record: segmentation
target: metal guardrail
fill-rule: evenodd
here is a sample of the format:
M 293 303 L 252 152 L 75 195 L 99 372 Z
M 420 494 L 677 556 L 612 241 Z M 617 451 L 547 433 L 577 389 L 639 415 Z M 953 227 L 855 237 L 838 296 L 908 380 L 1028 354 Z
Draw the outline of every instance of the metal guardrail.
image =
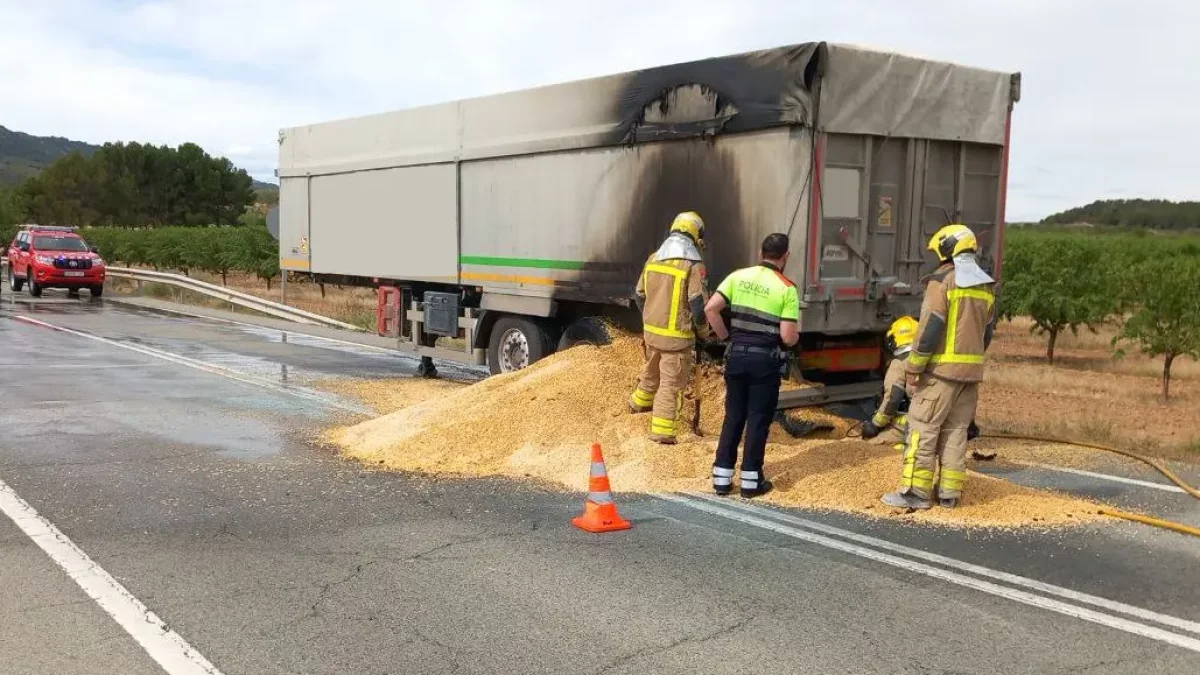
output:
M 361 328 L 353 325 L 221 286 L 178 274 L 137 269 L 107 266 L 107 275 L 116 278 L 123 278 L 148 283 L 163 283 L 225 301 L 229 303 L 282 319 L 304 324 L 325 326 L 362 332 Z
M 178 274 L 137 269 L 108 266 L 105 271 L 108 277 L 132 279 L 139 282 L 168 284 L 218 299 L 271 316 L 303 324 L 332 327 L 362 332 L 362 328 L 343 322 L 210 283 Z M 0 258 L 0 266 L 7 266 L 8 260 L 6 256 Z

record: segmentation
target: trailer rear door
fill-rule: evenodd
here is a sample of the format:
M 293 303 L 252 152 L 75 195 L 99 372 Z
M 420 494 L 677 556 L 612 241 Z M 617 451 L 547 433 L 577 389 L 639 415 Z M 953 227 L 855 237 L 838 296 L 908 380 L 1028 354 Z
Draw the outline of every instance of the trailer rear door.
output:
M 878 299 L 899 281 L 908 281 L 909 243 L 912 238 L 912 142 L 906 139 L 895 139 L 858 135 L 830 134 L 824 140 L 822 169 L 818 188 L 820 192 L 819 239 L 814 249 L 817 265 L 811 281 L 816 285 L 819 298 L 833 303 L 849 302 L 858 303 Z
M 819 188 L 819 237 L 813 251 L 817 264 L 808 282 L 816 289 L 816 299 L 839 305 L 872 303 L 886 296 L 919 295 L 922 275 L 932 270 L 937 259 L 925 248 L 930 237 L 945 224 L 959 221 L 973 228 L 981 242 L 981 260 L 989 267 L 998 244 L 1002 146 L 857 135 L 827 134 L 823 142 Z M 829 312 L 827 330 L 847 330 L 870 322 L 869 315 L 846 308 Z

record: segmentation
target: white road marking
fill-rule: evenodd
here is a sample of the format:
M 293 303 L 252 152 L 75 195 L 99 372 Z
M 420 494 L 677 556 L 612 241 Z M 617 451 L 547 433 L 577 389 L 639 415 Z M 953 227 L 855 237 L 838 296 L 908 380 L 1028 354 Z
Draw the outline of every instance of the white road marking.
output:
M 879 548 L 887 548 L 895 551 L 916 552 L 951 565 L 955 569 L 946 569 L 864 546 L 785 524 L 762 516 L 761 510 L 748 507 L 736 508 L 708 497 L 694 499 L 673 495 L 655 495 L 661 499 L 683 505 L 696 510 L 892 566 L 1007 599 L 1155 640 L 1200 653 L 1200 639 L 1172 632 L 1125 618 L 964 574 L 954 570 L 987 571 L 986 575 L 998 580 L 1017 575 L 1008 575 L 960 561 L 899 546 L 883 540 L 871 538 Z M 1142 615 L 1153 615 L 1156 622 L 1166 625 L 1188 626 L 1187 630 L 1195 630 L 1193 622 L 1126 606 Z M 856 537 L 864 537 L 845 531 L 838 531 Z M 1112 601 L 1096 598 L 1108 604 Z
M 1186 494 L 1186 491 L 1176 485 L 1160 483 L 1114 475 L 1084 470 L 1038 463 L 1014 462 L 1015 463 L 1051 471 L 1078 475 L 1112 482 L 1116 482 L 1166 491 Z
M 97 564 L 67 537 L 0 479 L 0 510 L 37 545 L 91 598 L 141 646 L 168 675 L 222 675 L 220 671 L 160 618 Z
M 0 368 L 6 369 L 25 368 L 40 370 L 53 369 L 126 369 L 132 367 L 160 366 L 161 364 L 124 364 L 46 364 L 24 363 L 10 363 L 6 364 L 0 363 Z
M 700 494 L 691 494 L 689 496 L 776 520 L 798 527 L 849 540 L 858 543 L 946 566 L 959 571 L 964 571 L 1078 602 L 1084 603 L 1188 631 L 1200 635 L 1200 623 L 1147 610 L 1134 606 L 975 564 L 910 547 L 887 540 L 842 529 L 774 510 Z
M 143 354 L 212 374 L 220 375 L 227 378 L 321 404 L 326 406 L 361 415 L 374 415 L 373 411 L 357 405 L 342 403 L 316 393 L 300 389 L 281 386 L 269 381 L 243 374 L 227 368 L 213 364 L 149 347 L 124 343 L 97 335 L 81 332 L 21 315 L 17 315 L 14 320 L 57 331 Z

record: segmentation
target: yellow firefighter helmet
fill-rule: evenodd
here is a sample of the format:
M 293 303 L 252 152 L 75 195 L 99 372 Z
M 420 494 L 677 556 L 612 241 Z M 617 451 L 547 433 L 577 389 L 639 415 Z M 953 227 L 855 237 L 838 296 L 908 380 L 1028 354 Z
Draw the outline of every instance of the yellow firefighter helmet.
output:
M 704 223 L 699 214 L 694 211 L 688 211 L 678 214 L 675 218 L 670 229 L 671 232 L 680 232 L 690 236 L 697 245 L 702 248 L 704 247 L 704 232 L 705 228 Z
M 916 319 L 910 316 L 903 316 L 894 321 L 887 332 L 885 343 L 886 348 L 895 355 L 899 356 L 909 351 L 916 336 L 919 323 Z
M 974 252 L 978 250 L 978 243 L 975 235 L 967 226 L 960 224 L 949 224 L 937 231 L 929 241 L 928 249 L 936 254 L 941 262 L 949 261 L 959 254 L 967 252 Z

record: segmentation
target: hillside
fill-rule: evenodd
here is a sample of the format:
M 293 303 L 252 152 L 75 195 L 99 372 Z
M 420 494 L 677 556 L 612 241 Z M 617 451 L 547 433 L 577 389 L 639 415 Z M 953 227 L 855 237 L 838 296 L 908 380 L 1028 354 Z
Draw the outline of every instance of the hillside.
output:
M 89 157 L 101 148 L 99 146 L 55 136 L 37 136 L 12 130 L 0 125 L 0 187 L 14 187 L 30 177 L 39 173 L 59 158 L 76 152 Z M 253 180 L 253 188 L 262 193 L 269 193 L 278 189 L 276 184 Z
M 1101 226 L 1163 230 L 1187 230 L 1200 229 L 1200 202 L 1192 201 L 1177 202 L 1159 199 L 1120 199 L 1116 200 L 1098 200 L 1090 204 L 1051 215 L 1042 220 L 1043 225 L 1065 225 L 1086 224 Z
M 59 158 L 77 151 L 86 156 L 93 154 L 100 147 L 60 137 L 42 137 L 14 131 L 0 125 L 0 185 L 15 186 L 27 178 L 40 172 Z

